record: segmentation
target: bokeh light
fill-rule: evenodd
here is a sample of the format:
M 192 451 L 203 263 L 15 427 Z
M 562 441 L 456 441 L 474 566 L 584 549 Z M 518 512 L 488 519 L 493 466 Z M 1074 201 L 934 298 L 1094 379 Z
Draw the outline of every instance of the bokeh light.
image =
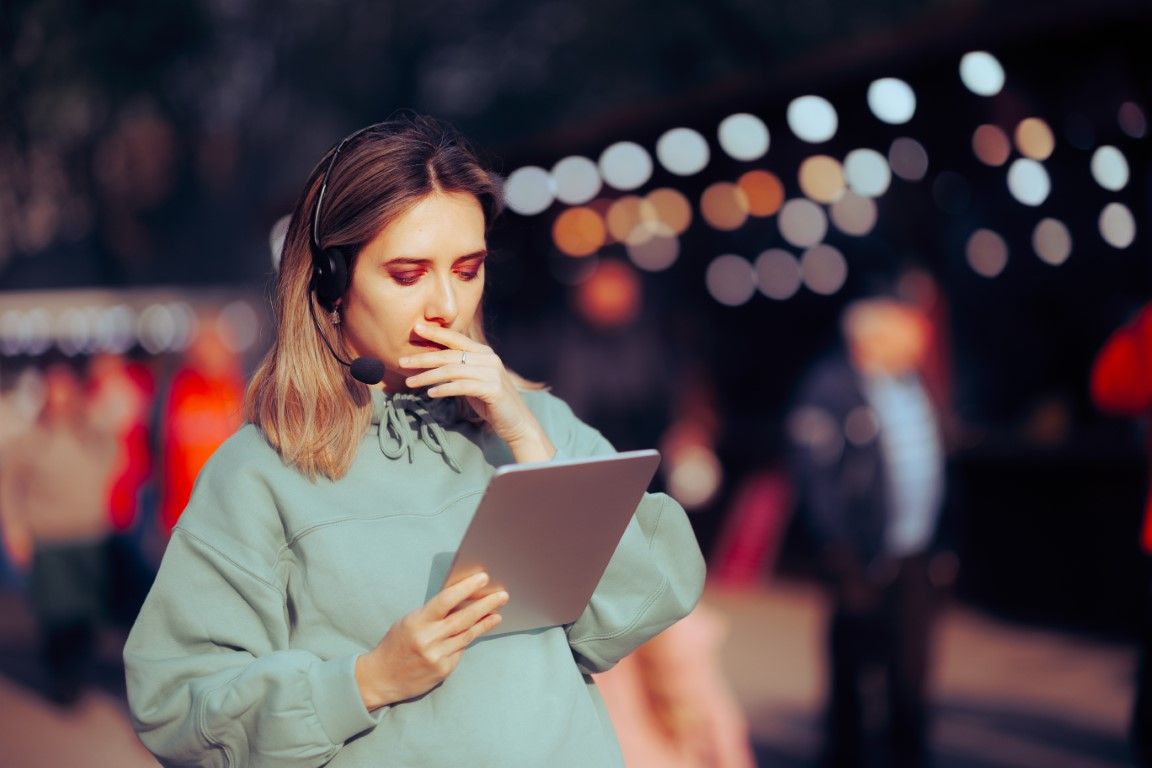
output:
M 653 171 L 653 164 L 649 153 L 642 147 L 634 142 L 622 141 L 609 146 L 600 156 L 599 165 L 600 174 L 606 183 L 619 190 L 629 191 L 639 188 L 649 180 Z
M 802 140 L 811 143 L 819 143 L 827 141 L 835 135 L 838 125 L 837 113 L 831 103 L 819 96 L 807 95 L 795 99 L 789 104 L 786 114 L 787 123 L 794 134 Z
M 575 287 L 574 302 L 579 313 L 592 325 L 601 328 L 617 328 L 631 323 L 639 314 L 642 300 L 642 290 L 639 276 L 628 264 L 614 260 L 604 260 L 599 262 L 589 276 Z
M 843 255 L 838 249 L 826 244 L 818 244 L 806 250 L 801 257 L 800 266 L 804 285 L 817 294 L 829 296 L 839 291 L 845 283 L 848 275 L 848 265 Z
M 827 155 L 816 155 L 807 158 L 801 163 L 798 173 L 799 186 L 804 194 L 812 200 L 823 203 L 831 203 L 839 199 L 845 192 L 845 172 L 839 161 Z
M 968 239 L 966 247 L 966 256 L 969 266 L 978 274 L 988 278 L 993 278 L 1001 274 L 1008 262 L 1008 247 L 1001 236 L 989 229 L 977 229 Z
M 55 330 L 56 345 L 65 355 L 70 356 L 91 351 L 91 346 L 90 342 L 93 329 L 89 322 L 88 314 L 77 307 L 67 307 L 56 317 Z
M 137 333 L 140 344 L 146 352 L 154 355 L 169 351 L 173 348 L 177 333 L 177 321 L 171 309 L 166 304 L 153 304 L 144 309 L 138 318 Z
M 1107 205 L 1101 212 L 1098 222 L 1099 231 L 1104 240 L 1110 245 L 1118 249 L 1124 249 L 1131 245 L 1136 235 L 1136 222 L 1129 208 L 1122 203 L 1114 202 Z
M 607 230 L 614 240 L 627 244 L 639 244 L 648 239 L 652 234 L 651 230 L 645 225 L 642 219 L 642 198 L 635 195 L 626 195 L 616 200 L 611 204 L 605 217 Z
M 755 293 L 757 276 L 754 267 L 743 257 L 731 253 L 715 257 L 707 268 L 705 279 L 708 292 L 716 301 L 727 306 L 739 306 L 750 300 Z
M 689 176 L 697 173 L 707 166 L 710 158 L 710 151 L 706 140 L 695 130 L 681 127 L 672 129 L 663 134 L 657 142 L 656 153 L 661 164 L 671 173 L 682 176 Z
M 687 509 L 696 509 L 710 501 L 720 488 L 723 477 L 723 468 L 715 452 L 704 445 L 689 445 L 675 452 L 670 458 L 671 469 L 668 473 L 668 493 Z
M 903 80 L 889 77 L 876 80 L 869 87 L 867 94 L 867 102 L 874 115 L 883 122 L 896 125 L 906 123 L 913 117 L 916 107 L 916 99 L 913 89 Z
M 665 270 L 672 266 L 678 258 L 680 250 L 680 243 L 678 238 L 673 236 L 655 235 L 642 243 L 635 245 L 628 244 L 626 247 L 630 260 L 638 267 L 650 272 L 657 272 Z
M 602 180 L 596 164 L 590 159 L 580 156 L 570 156 L 562 159 L 554 165 L 551 174 L 554 181 L 556 198 L 567 205 L 581 205 L 593 199 L 602 188 Z
M 770 138 L 768 129 L 760 118 L 747 113 L 736 113 L 724 119 L 718 127 L 718 141 L 725 152 L 734 159 L 741 161 L 755 161 L 765 155 L 769 147 Z
M 888 156 L 889 164 L 894 174 L 907 181 L 920 181 L 927 173 L 929 160 L 926 150 L 916 139 L 901 137 L 894 140 L 890 146 Z
M 1014 198 L 1023 204 L 1031 206 L 1038 206 L 1046 200 L 1051 190 L 1050 181 L 1047 172 L 1042 164 L 1029 158 L 1019 158 L 1010 165 L 1007 180 L 1009 190 Z
M 1136 103 L 1129 101 L 1123 103 L 1119 108 L 1117 117 L 1120 128 L 1127 136 L 1137 139 L 1143 139 L 1147 134 L 1147 119 L 1144 111 Z
M 1068 259 L 1072 251 L 1072 242 L 1069 230 L 1061 221 L 1053 218 L 1043 218 L 1033 230 L 1032 239 L 1033 248 L 1039 258 L 1043 261 L 1054 266 L 1062 264 Z
M 878 197 L 888 190 L 891 179 L 891 170 L 888 162 L 882 154 L 872 149 L 856 149 L 847 154 L 844 164 L 844 175 L 849 189 L 862 197 Z
M 569 256 L 582 257 L 595 253 L 605 244 L 607 233 L 605 222 L 595 210 L 587 207 L 571 207 L 562 212 L 553 223 L 552 235 L 557 248 Z
M 1018 125 L 1015 132 L 1015 142 L 1020 153 L 1026 157 L 1036 160 L 1045 160 L 1050 157 L 1055 147 L 1055 139 L 1052 130 L 1044 120 L 1034 117 L 1030 117 L 1021 121 Z
M 702 216 L 714 228 L 726 231 L 736 230 L 745 223 L 748 213 L 748 204 L 743 192 L 737 185 L 727 182 L 717 182 L 706 188 L 702 195 L 700 207 Z
M 1093 154 L 1090 165 L 1092 176 L 1099 185 L 1105 189 L 1112 191 L 1118 191 L 1124 188 L 1129 180 L 1129 167 L 1126 159 L 1117 147 L 1105 145 L 1098 148 Z
M 787 201 L 782 207 L 778 219 L 778 224 L 782 237 L 793 246 L 804 248 L 812 246 L 823 240 L 827 232 L 827 218 L 823 209 L 815 203 L 806 199 L 799 198 Z
M 997 126 L 989 124 L 982 124 L 974 131 L 972 139 L 973 152 L 982 163 L 994 167 L 1002 166 L 1009 159 L 1011 152 L 1011 144 L 1007 135 L 1002 129 Z
M 529 216 L 541 213 L 551 205 L 555 198 L 555 186 L 551 175 L 543 169 L 535 166 L 526 166 L 513 171 L 506 180 L 503 189 L 504 198 L 507 207 L 518 214 Z
M 269 234 L 269 244 L 273 269 L 278 271 L 289 224 L 291 219 L 291 215 L 287 214 L 278 218 L 271 228 Z
M 976 51 L 965 54 L 961 59 L 959 67 L 960 78 L 965 86 L 973 93 L 983 96 L 993 96 L 1000 92 L 1005 82 L 1005 73 L 999 61 L 990 53 L 983 51 Z
M 244 353 L 256 344 L 259 334 L 259 320 L 255 311 L 247 301 L 237 300 L 228 303 L 221 309 L 217 319 L 217 328 L 220 336 L 226 346 L 234 353 Z
M 861 196 L 850 191 L 830 207 L 830 217 L 833 223 L 840 231 L 850 235 L 861 236 L 869 234 L 877 223 L 878 211 L 875 202 L 870 198 Z
M 641 221 L 656 235 L 667 237 L 684 233 L 692 222 L 692 207 L 687 198 L 677 190 L 669 188 L 659 188 L 648 193 L 641 203 L 640 210 Z
M 97 348 L 106 351 L 118 354 L 124 354 L 134 345 L 136 338 L 134 330 L 136 319 L 134 311 L 124 304 L 117 304 L 100 312 L 96 323 L 95 338 Z
M 802 284 L 802 273 L 797 259 L 788 251 L 781 249 L 768 249 L 756 258 L 755 267 L 760 292 L 767 297 L 776 300 L 785 300 L 795 296 Z
M 762 217 L 770 216 L 778 212 L 784 200 L 784 187 L 779 178 L 770 172 L 761 170 L 751 170 L 742 175 L 736 184 L 744 194 L 747 203 L 748 213 L 753 216 Z

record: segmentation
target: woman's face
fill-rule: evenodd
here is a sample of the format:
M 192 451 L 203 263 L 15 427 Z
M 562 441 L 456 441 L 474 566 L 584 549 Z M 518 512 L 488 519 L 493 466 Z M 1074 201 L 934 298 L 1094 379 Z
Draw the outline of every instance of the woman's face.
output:
M 355 260 L 350 286 L 341 303 L 343 337 L 356 356 L 379 358 L 386 368 L 384 387 L 390 390 L 404 390 L 404 379 L 413 373 L 399 368 L 398 358 L 441 347 L 415 334 L 414 323 L 425 322 L 467 333 L 479 308 L 485 280 L 484 263 L 487 256 L 484 213 L 476 197 L 466 192 L 433 192 L 394 220 L 363 248 Z

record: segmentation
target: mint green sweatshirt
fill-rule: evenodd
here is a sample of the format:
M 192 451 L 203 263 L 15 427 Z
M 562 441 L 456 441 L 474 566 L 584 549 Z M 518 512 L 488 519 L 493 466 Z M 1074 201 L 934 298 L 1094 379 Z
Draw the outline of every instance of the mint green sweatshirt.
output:
M 458 666 L 441 684 L 421 697 L 367 712 L 354 679 L 354 659 L 376 645 L 394 622 L 422 605 L 435 592 L 495 467 L 513 461 L 508 447 L 488 429 L 455 418 L 452 401 L 376 393 L 373 423 L 348 474 L 338 481 L 310 480 L 285 465 L 255 426 L 245 425 L 207 462 L 165 554 L 157 579 L 124 650 L 130 707 L 140 738 L 165 765 L 244 766 L 599 768 L 623 764 L 612 729 L 590 673 L 604 670 L 691 610 L 703 589 L 704 563 L 683 509 L 664 494 L 644 497 L 585 613 L 571 626 L 482 638 L 465 651 Z M 557 448 L 557 459 L 612 453 L 603 436 L 577 419 L 563 402 L 546 392 L 524 392 L 524 398 Z

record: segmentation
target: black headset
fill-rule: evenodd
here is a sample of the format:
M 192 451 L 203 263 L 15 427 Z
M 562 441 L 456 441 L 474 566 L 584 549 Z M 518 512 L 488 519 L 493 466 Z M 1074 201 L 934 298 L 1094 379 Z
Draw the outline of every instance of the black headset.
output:
M 326 311 L 333 311 L 347 289 L 349 283 L 348 258 L 340 247 L 321 248 L 319 236 L 319 228 L 323 201 L 333 168 L 344 146 L 353 139 L 384 124 L 377 123 L 362 128 L 347 136 L 337 144 L 328 163 L 313 209 L 310 241 L 313 269 L 311 288 L 315 293 L 318 301 Z
M 319 239 L 319 225 L 323 200 L 330 177 L 340 152 L 348 142 L 366 132 L 385 124 L 377 123 L 362 128 L 347 136 L 337 144 L 328 163 L 313 209 L 310 243 L 313 268 L 310 289 L 322 307 L 329 312 L 336 311 L 339 300 L 346 294 L 349 283 L 349 259 L 341 247 L 322 248 Z M 360 382 L 370 385 L 378 384 L 384 377 L 385 367 L 382 361 L 374 358 L 360 357 L 348 362 L 337 354 L 317 320 L 312 303 L 309 298 L 309 307 L 315 327 L 328 351 L 341 364 L 350 368 L 351 375 Z

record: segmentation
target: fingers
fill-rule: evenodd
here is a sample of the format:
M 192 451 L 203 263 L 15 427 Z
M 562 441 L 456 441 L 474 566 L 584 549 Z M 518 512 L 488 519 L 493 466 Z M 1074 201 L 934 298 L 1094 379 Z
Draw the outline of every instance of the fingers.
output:
M 438 620 L 444 618 L 488 582 L 488 574 L 481 572 L 468 577 L 444 589 L 428 601 L 423 610 L 430 618 Z
M 499 613 L 493 613 L 486 616 L 466 630 L 447 639 L 444 644 L 444 651 L 448 654 L 460 653 L 478 638 L 497 627 L 503 621 Z
M 443 621 L 443 627 L 447 635 L 456 635 L 465 631 L 507 603 L 508 599 L 508 592 L 500 591 L 481 598 L 449 615 Z
M 416 322 L 413 327 L 416 333 L 426 339 L 459 350 L 466 350 L 470 352 L 478 352 L 486 350 L 485 346 L 473 340 L 464 334 L 438 325 L 421 322 Z

